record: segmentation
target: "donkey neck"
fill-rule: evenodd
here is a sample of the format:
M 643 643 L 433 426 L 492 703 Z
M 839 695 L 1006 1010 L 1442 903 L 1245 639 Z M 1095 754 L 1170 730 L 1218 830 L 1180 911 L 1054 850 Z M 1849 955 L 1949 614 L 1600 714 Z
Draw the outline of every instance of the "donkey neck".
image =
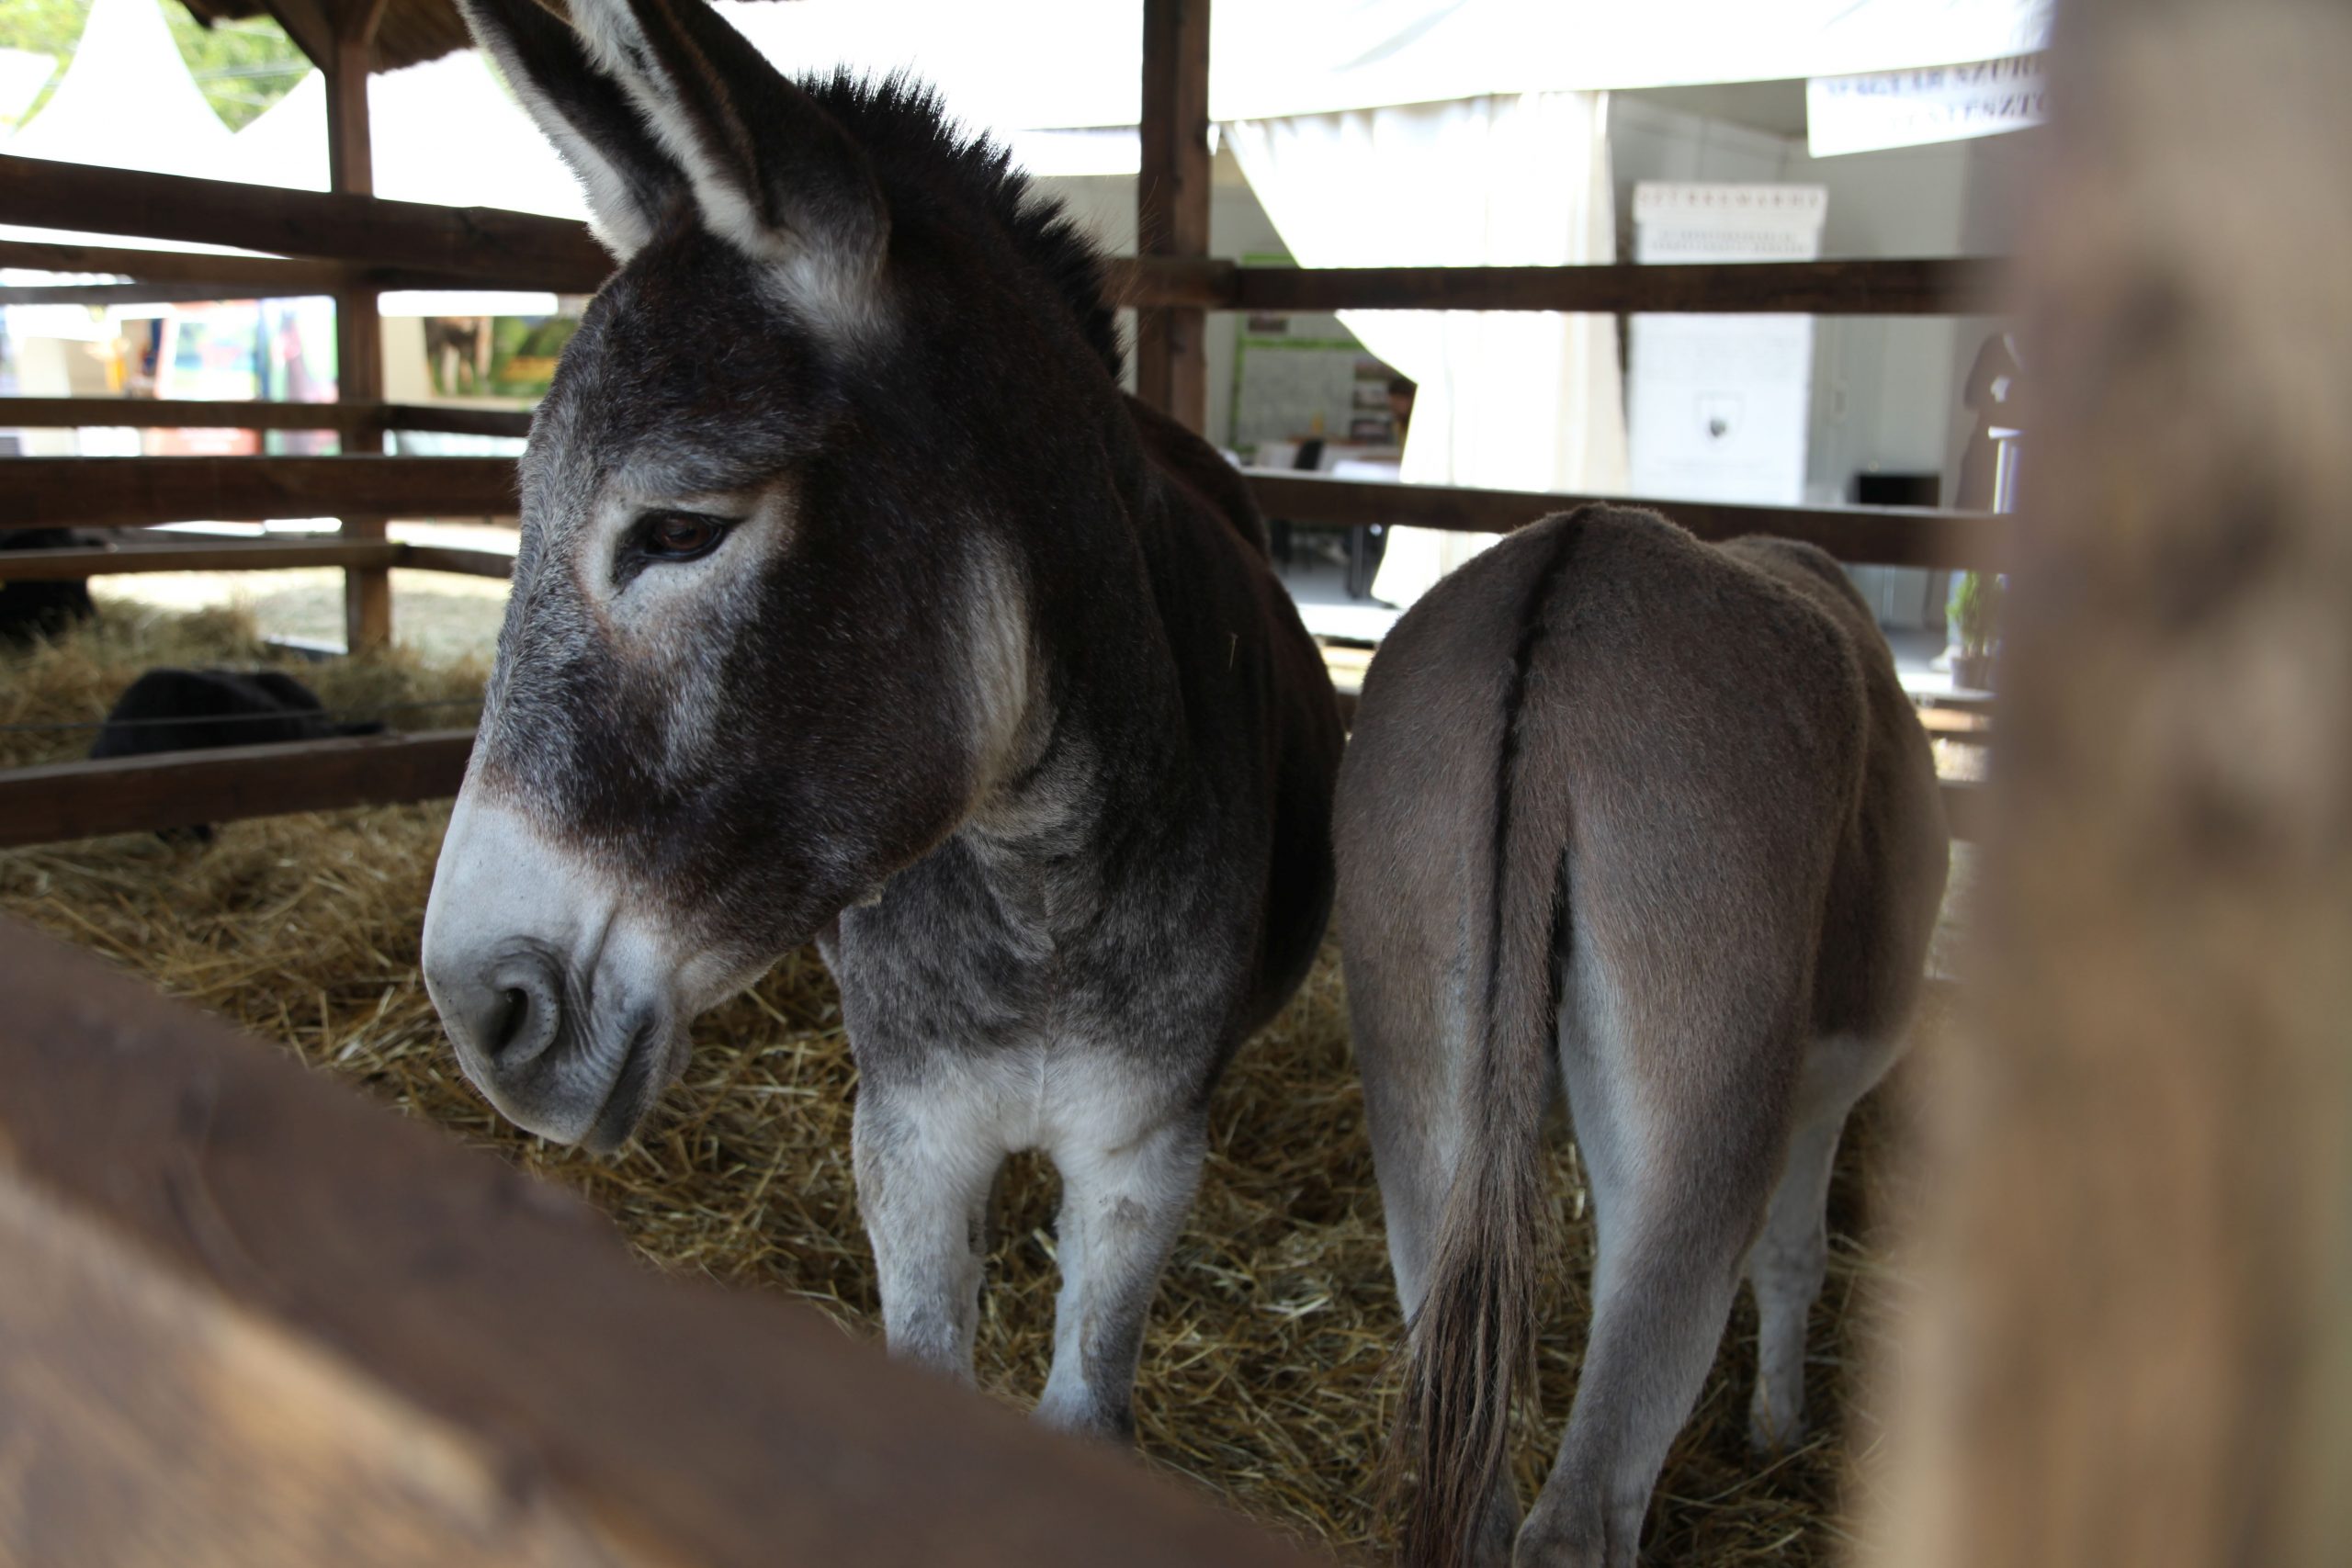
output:
M 1166 479 L 1146 457 L 1122 406 L 1108 406 L 1102 454 L 1109 481 L 1071 536 L 1036 540 L 1029 552 L 1026 615 L 1029 663 L 1023 712 L 970 822 L 1000 852 L 1019 850 L 1057 859 L 1124 836 L 1140 820 L 1162 820 L 1197 790 L 1183 683 L 1159 607 L 1163 593 L 1182 589 L 1159 581 L 1167 570 L 1170 494 Z

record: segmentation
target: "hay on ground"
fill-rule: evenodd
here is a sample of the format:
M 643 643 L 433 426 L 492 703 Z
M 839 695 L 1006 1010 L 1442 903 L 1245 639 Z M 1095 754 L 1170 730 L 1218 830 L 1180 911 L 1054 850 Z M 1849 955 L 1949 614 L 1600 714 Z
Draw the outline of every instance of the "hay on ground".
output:
M 419 926 L 447 810 L 445 805 L 309 815 L 224 826 L 209 849 L 132 837 L 0 853 L 0 907 L 109 958 L 398 1108 L 588 1196 L 654 1264 L 800 1298 L 861 1337 L 877 1332 L 873 1272 L 852 1189 L 848 1132 L 856 1080 L 831 984 L 811 950 L 791 954 L 749 993 L 698 1021 L 692 1066 L 644 1137 L 609 1163 L 546 1144 L 503 1124 L 460 1076 L 418 979 Z M 1137 1398 L 1145 1454 L 1276 1528 L 1361 1558 L 1379 1543 L 1372 1475 L 1394 1401 L 1391 1354 L 1400 1332 L 1347 1032 L 1337 947 L 1329 945 L 1299 997 L 1239 1057 L 1216 1097 L 1208 1173 L 1153 1313 Z M 1825 1562 L 1839 1552 L 1837 1508 L 1847 1450 L 1873 1440 L 1849 1372 L 1891 1274 L 1857 1229 L 1862 1209 L 1880 1205 L 1887 1159 L 1884 1111 L 1865 1115 L 1842 1160 L 1833 1208 L 1833 1275 L 1813 1329 L 1811 1395 L 1824 1435 L 1768 1468 L 1750 1461 L 1742 1438 L 1752 1363 L 1753 1315 L 1743 1303 L 1694 1417 L 1668 1462 L 1648 1532 L 1653 1560 L 1705 1565 Z M 982 1386 L 1016 1404 L 1034 1399 L 1047 1369 L 1054 1290 L 1053 1177 L 1038 1160 L 1022 1158 L 1002 1185 L 978 1336 Z M 0 716 L 86 710 L 102 664 L 227 660 L 250 631 L 232 620 L 106 628 L 95 641 L 0 660 Z M 1592 1233 L 1566 1139 L 1552 1151 L 1559 1267 L 1543 1348 L 1544 1422 L 1527 1421 L 1519 1448 L 1521 1496 L 1539 1483 L 1575 1385 Z M 422 671 L 395 660 L 306 671 L 336 693 L 447 691 L 480 673 Z

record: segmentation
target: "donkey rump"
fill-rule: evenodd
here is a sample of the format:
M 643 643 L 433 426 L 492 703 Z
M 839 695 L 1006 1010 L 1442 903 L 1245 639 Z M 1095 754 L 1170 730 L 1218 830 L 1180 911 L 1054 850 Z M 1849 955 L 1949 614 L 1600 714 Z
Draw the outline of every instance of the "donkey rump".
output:
M 1369 671 L 1339 792 L 1340 906 L 1355 1041 L 1399 1292 L 1413 1325 L 1397 1459 L 1418 1480 L 1403 1533 L 1408 1562 L 1630 1568 L 1658 1468 L 1698 1394 L 1744 1270 L 1759 1303 L 1760 1369 L 1749 1425 L 1757 1447 L 1781 1447 L 1801 1432 L 1805 1317 L 1823 1280 L 1827 1178 L 1846 1113 L 1900 1052 L 1943 887 L 1947 846 L 1932 757 L 1882 635 L 1840 568 L 1817 548 L 1770 538 L 1706 546 L 1654 513 L 1594 506 L 1530 525 L 1449 577 L 1400 620 Z M 1542 1119 L 1564 1095 L 1590 1186 L 1597 1237 L 1592 1323 L 1577 1392 L 1555 1467 L 1513 1550 L 1507 1418 L 1532 1359 Z

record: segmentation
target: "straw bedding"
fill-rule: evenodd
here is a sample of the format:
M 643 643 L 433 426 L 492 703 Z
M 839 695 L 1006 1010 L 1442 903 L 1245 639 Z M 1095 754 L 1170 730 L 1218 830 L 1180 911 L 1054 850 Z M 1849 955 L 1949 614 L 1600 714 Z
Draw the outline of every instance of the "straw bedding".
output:
M 394 1106 L 588 1196 L 654 1264 L 801 1298 L 860 1337 L 877 1332 L 872 1270 L 854 1198 L 847 1149 L 855 1080 L 832 987 L 812 950 L 791 954 L 751 992 L 698 1022 L 692 1066 L 644 1137 L 609 1163 L 546 1145 L 500 1123 L 458 1073 L 417 977 L 419 926 L 447 809 L 445 805 L 322 814 L 225 826 L 209 849 L 141 836 L 0 853 L 0 907 L 108 957 Z M 1154 1312 L 1137 1400 L 1145 1455 L 1277 1528 L 1363 1559 L 1380 1544 L 1372 1472 L 1392 1405 L 1398 1316 L 1387 1275 L 1378 1200 L 1348 1046 L 1341 974 L 1332 943 L 1293 1005 L 1239 1056 L 1217 1096 L 1209 1171 Z M 1857 1230 L 1907 1204 L 1897 1152 L 1910 1140 L 1883 1093 L 1857 1118 L 1833 1196 L 1833 1276 L 1815 1320 L 1811 1393 L 1825 1436 L 1767 1468 L 1749 1460 L 1743 1440 L 1753 1319 L 1744 1302 L 1693 1420 L 1668 1461 L 1649 1529 L 1651 1562 L 1818 1563 L 1839 1554 L 1846 1456 L 1874 1440 L 1851 1371 L 1902 1276 Z M 230 614 L 175 619 L 118 611 L 100 629 L 0 660 L 0 725 L 92 718 L 140 667 L 163 660 L 257 661 L 250 622 Z M 1033 1399 L 1047 1367 L 1054 1280 L 1051 1170 L 1023 1156 L 1002 1183 L 978 1342 L 982 1386 L 1011 1401 Z M 1522 1496 L 1538 1483 L 1576 1382 L 1591 1235 L 1571 1148 L 1554 1141 L 1557 1285 L 1544 1344 L 1544 1422 L 1527 1421 L 1520 1447 Z M 478 690 L 478 666 L 426 670 L 398 658 L 300 669 L 334 705 L 440 699 Z M 59 753 L 56 733 L 0 730 L 8 762 Z

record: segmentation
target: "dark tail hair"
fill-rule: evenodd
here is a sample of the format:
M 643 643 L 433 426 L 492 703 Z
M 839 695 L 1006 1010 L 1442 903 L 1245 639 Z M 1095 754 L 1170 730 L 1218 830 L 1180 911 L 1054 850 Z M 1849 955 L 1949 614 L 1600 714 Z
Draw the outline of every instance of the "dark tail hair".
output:
M 1541 1139 L 1547 1089 L 1545 1062 L 1557 1014 L 1554 956 L 1566 912 L 1565 884 L 1568 827 L 1562 801 L 1536 797 L 1529 783 L 1527 709 L 1531 672 L 1545 632 L 1552 601 L 1581 531 L 1581 514 L 1561 518 L 1550 551 L 1522 605 L 1513 665 L 1504 694 L 1483 932 L 1471 931 L 1464 1136 L 1423 1299 L 1410 1326 L 1404 1391 L 1389 1458 L 1391 1483 L 1418 1478 L 1400 1527 L 1401 1559 L 1408 1568 L 1463 1568 L 1497 1484 L 1507 1472 L 1511 1417 L 1534 1368 L 1536 1275 L 1544 1204 Z

